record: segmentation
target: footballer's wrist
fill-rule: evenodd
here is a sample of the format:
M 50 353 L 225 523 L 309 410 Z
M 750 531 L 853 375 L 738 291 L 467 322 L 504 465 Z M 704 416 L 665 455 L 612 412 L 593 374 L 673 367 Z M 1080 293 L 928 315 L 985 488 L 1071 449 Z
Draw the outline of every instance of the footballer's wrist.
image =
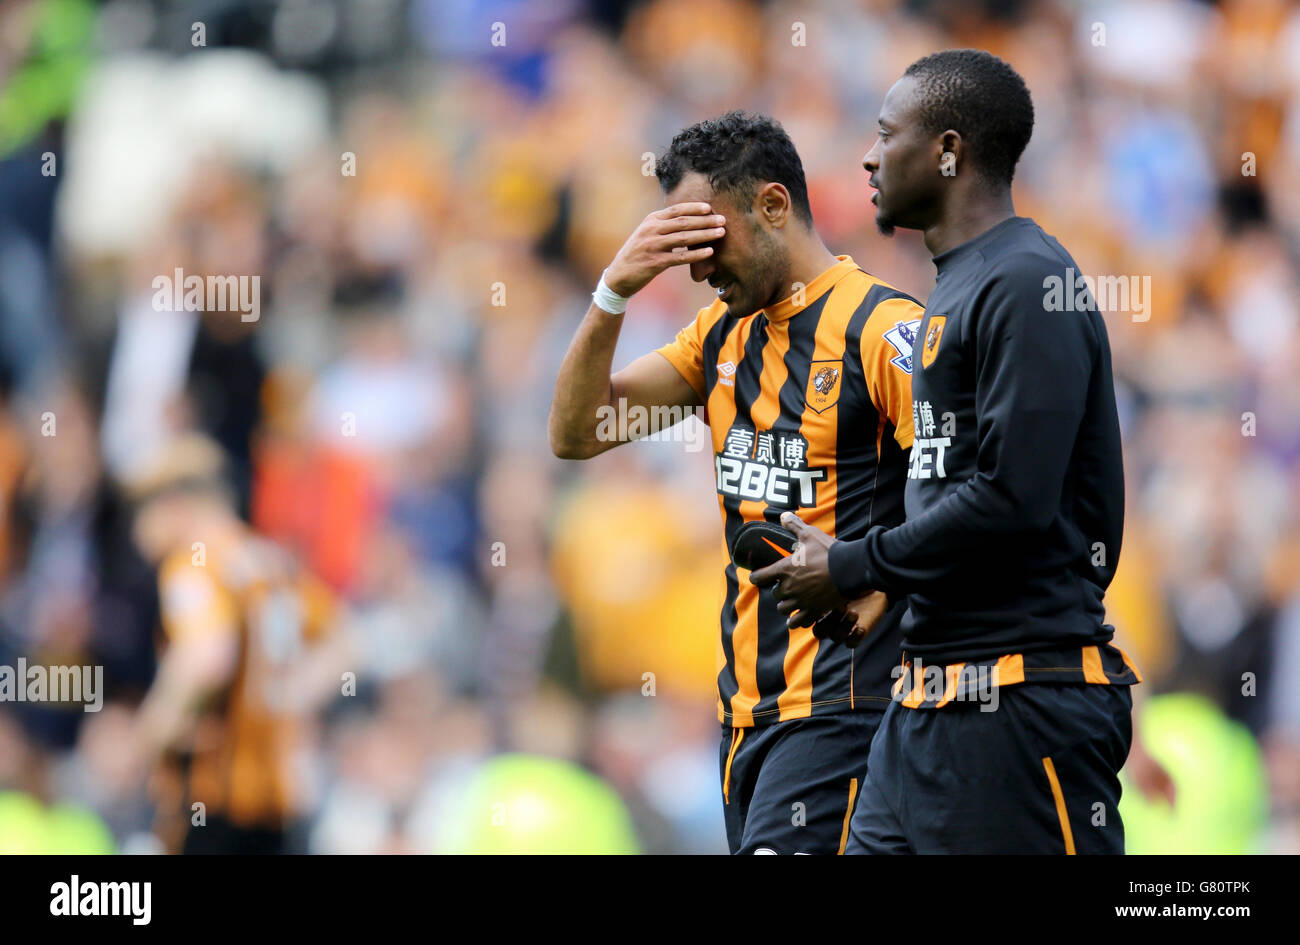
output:
M 880 533 L 885 531 L 884 526 L 874 526 L 868 532 L 867 537 L 854 541 L 835 541 L 828 550 L 828 567 L 832 580 L 840 594 L 847 600 L 853 600 L 872 590 L 883 591 L 891 604 L 895 596 L 872 563 L 870 549 L 873 539 L 878 539 Z
M 604 283 L 609 290 L 624 299 L 629 299 L 645 286 L 646 282 L 637 283 L 634 278 L 630 280 L 626 274 L 619 274 L 612 265 L 604 270 L 601 277 Z
M 866 581 L 865 560 L 865 538 L 854 541 L 838 540 L 832 543 L 828 550 L 828 568 L 833 583 L 837 591 L 844 600 L 849 601 L 859 598 L 870 590 L 872 586 Z
M 606 269 L 602 274 L 592 295 L 593 304 L 602 310 L 610 314 L 620 315 L 625 312 L 631 293 L 625 294 L 610 287 L 607 278 L 610 270 Z

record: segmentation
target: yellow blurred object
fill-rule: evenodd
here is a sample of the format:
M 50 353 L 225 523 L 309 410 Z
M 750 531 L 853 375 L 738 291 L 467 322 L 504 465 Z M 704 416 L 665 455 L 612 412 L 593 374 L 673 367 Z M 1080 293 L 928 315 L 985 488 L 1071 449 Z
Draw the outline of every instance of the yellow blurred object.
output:
M 612 482 L 595 482 L 577 493 L 560 511 L 553 560 L 557 583 L 572 613 L 582 669 L 594 685 L 607 689 L 640 688 L 643 673 L 654 672 L 656 688 L 689 697 L 712 698 L 715 689 L 719 599 L 717 547 L 704 547 L 683 536 L 672 511 L 680 502 L 673 492 L 650 485 L 643 488 Z
M 1159 678 L 1169 667 L 1174 645 L 1173 632 L 1167 608 L 1160 592 L 1165 582 L 1158 568 L 1154 550 L 1138 524 L 1131 521 L 1125 531 L 1120 560 L 1111 584 L 1106 593 L 1107 620 L 1115 626 L 1124 646 L 1151 680 Z
M 91 811 L 71 804 L 62 803 L 46 806 L 32 796 L 19 792 L 0 792 L 0 854 L 111 854 L 115 852 L 113 837 L 101 819 Z

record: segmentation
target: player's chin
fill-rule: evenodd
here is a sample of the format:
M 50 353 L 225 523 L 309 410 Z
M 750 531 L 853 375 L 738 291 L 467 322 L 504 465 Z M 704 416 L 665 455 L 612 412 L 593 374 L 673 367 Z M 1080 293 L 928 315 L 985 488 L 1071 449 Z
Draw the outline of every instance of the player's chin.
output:
M 755 313 L 758 308 L 753 302 L 745 298 L 737 297 L 727 302 L 727 313 L 730 317 L 737 318 L 745 318 Z
M 891 216 L 885 210 L 878 210 L 875 219 L 876 226 L 880 234 L 887 237 L 891 237 L 895 234 L 896 226 Z

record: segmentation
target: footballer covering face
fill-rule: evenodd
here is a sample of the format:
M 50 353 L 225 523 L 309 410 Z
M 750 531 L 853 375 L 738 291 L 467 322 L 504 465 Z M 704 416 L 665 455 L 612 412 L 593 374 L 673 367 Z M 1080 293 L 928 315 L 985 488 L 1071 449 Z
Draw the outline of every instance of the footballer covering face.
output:
M 745 522 L 779 522 L 795 512 L 823 534 L 851 541 L 904 520 L 903 491 L 913 433 L 911 371 L 922 306 L 826 247 L 814 229 L 802 165 L 788 135 L 773 120 L 734 112 L 680 131 L 655 167 L 667 205 L 647 216 L 607 268 L 561 367 L 549 420 L 552 449 L 561 458 L 586 459 L 619 444 L 599 437 L 599 413 L 621 401 L 660 417 L 664 407 L 703 408 L 714 450 L 714 484 L 721 518 L 718 697 L 720 782 L 731 852 L 843 853 L 873 734 L 890 700 L 891 669 L 898 663 L 903 603 L 869 591 L 848 602 L 866 637 L 854 648 L 791 622 L 776 595 L 753 584 L 728 551 Z M 686 265 L 695 282 L 707 282 L 717 295 L 670 343 L 611 375 L 611 364 L 627 301 L 664 269 Z M 823 553 L 819 547 L 795 548 L 798 555 Z

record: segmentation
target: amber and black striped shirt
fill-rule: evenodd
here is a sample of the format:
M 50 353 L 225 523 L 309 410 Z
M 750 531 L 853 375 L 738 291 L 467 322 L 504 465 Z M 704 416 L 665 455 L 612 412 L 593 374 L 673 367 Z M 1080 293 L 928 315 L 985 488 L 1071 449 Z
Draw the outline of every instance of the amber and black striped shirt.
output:
M 743 727 L 888 704 L 892 667 L 898 663 L 902 602 L 893 608 L 856 650 L 816 638 L 808 628 L 788 629 L 769 591 L 760 591 L 726 553 L 736 531 L 746 520 L 778 521 L 782 511 L 793 510 L 807 523 L 843 539 L 860 538 L 873 525 L 895 526 L 904 520 L 903 494 L 912 435 L 911 348 L 924 309 L 916 300 L 863 271 L 850 257 L 840 255 L 839 261 L 790 298 L 742 319 L 730 315 L 724 302 L 713 302 L 660 351 L 703 398 L 715 453 L 715 482 L 724 526 L 720 645 L 718 661 L 719 718 L 725 725 Z
M 159 576 L 163 631 L 167 641 L 217 634 L 238 636 L 239 662 L 233 680 L 201 714 L 187 765 L 187 805 L 202 801 L 209 814 L 220 813 L 239 827 L 281 828 L 302 812 L 302 795 L 294 773 L 299 751 L 300 713 L 292 707 L 285 669 L 330 630 L 333 597 L 317 579 L 299 571 L 282 550 L 254 534 L 241 531 L 207 543 L 204 560 L 197 563 L 189 550 L 176 551 L 163 562 Z

